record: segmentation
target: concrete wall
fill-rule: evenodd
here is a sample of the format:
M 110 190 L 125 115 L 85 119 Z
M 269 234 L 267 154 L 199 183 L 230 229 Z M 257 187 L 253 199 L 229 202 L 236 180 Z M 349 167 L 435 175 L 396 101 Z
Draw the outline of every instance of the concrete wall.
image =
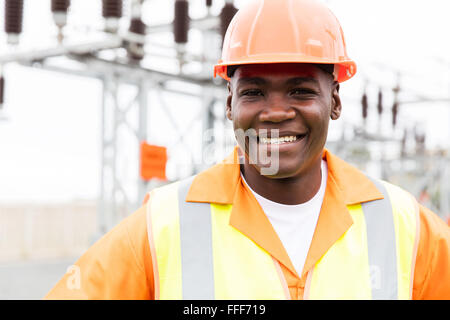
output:
M 92 243 L 96 229 L 96 202 L 83 201 L 71 203 L 49 204 L 44 205 L 38 204 L 0 205 L 0 262 L 18 260 L 30 260 L 55 259 L 80 256 Z

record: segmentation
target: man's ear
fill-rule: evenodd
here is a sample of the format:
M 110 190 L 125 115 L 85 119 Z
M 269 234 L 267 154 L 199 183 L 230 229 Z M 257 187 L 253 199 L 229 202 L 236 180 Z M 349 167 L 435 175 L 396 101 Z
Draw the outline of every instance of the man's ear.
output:
M 228 96 L 226 102 L 226 117 L 230 120 L 232 120 L 232 112 L 231 114 L 232 108 L 231 106 L 232 102 L 232 90 L 230 82 L 228 82 L 227 86 L 228 92 Z
M 341 101 L 339 93 L 339 87 L 340 89 L 339 83 L 335 82 L 334 82 L 332 86 L 332 90 L 331 113 L 330 117 L 332 120 L 336 120 L 340 117 L 342 109 Z

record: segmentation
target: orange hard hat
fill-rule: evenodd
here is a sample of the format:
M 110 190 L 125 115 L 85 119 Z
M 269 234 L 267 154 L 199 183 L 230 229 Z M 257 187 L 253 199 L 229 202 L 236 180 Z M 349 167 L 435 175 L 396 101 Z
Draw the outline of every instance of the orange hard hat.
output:
M 334 64 L 334 76 L 336 81 L 342 82 L 351 78 L 356 72 L 356 64 L 348 57 L 343 32 L 339 22 L 330 9 L 320 2 L 313 0 L 252 0 L 242 7 L 233 18 L 227 30 L 223 43 L 222 58 L 214 69 L 214 76 L 218 75 L 226 80 L 230 80 L 227 70 L 229 66 L 236 65 L 270 63 L 299 63 Z

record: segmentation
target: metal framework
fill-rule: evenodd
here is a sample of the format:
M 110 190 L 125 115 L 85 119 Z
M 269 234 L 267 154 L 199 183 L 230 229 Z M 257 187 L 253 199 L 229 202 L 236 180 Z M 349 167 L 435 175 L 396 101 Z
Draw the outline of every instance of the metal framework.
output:
M 170 155 L 173 150 L 182 146 L 192 167 L 189 173 L 193 174 L 205 168 L 205 164 L 195 160 L 194 150 L 187 145 L 186 138 L 189 129 L 196 123 L 200 123 L 203 131 L 214 128 L 218 121 L 224 123 L 225 118 L 216 116 L 214 111 L 216 104 L 225 102 L 225 88 L 222 81 L 214 81 L 211 76 L 212 66 L 220 53 L 220 46 L 217 38 L 220 27 L 220 16 L 213 16 L 209 13 L 205 18 L 190 20 L 190 28 L 197 29 L 202 33 L 202 55 L 187 52 L 183 44 L 164 45 L 153 42 L 151 35 L 172 30 L 173 24 L 146 26 L 145 34 L 104 32 L 96 35 L 94 39 L 74 43 L 62 38 L 61 29 L 59 33 L 60 42 L 54 46 L 39 50 L 24 50 L 18 49 L 0 54 L 0 66 L 13 62 L 29 67 L 48 70 L 65 74 L 94 78 L 102 82 L 101 131 L 101 159 L 100 194 L 98 204 L 98 231 L 94 238 L 99 237 L 141 205 L 145 195 L 151 188 L 166 182 L 155 180 L 145 181 L 139 177 L 139 144 L 149 139 L 148 120 L 155 108 L 160 108 L 172 128 L 171 135 L 177 135 L 174 143 L 166 146 Z M 183 132 L 177 124 L 174 113 L 165 101 L 165 96 L 172 94 L 185 96 L 196 100 L 201 108 Z M 147 48 L 146 59 L 156 58 L 168 60 L 168 64 L 178 66 L 178 72 L 166 72 L 153 67 L 146 67 L 144 61 L 138 61 L 122 56 L 118 50 L 130 49 L 130 44 Z M 124 175 L 121 170 L 124 158 L 134 158 L 126 164 L 131 167 L 132 174 Z M 185 66 L 191 64 L 199 65 L 195 72 L 187 72 Z M 149 100 L 156 97 L 158 105 L 150 105 Z M 206 141 L 201 150 L 207 150 L 211 141 Z M 173 180 L 182 178 L 183 173 L 177 174 Z

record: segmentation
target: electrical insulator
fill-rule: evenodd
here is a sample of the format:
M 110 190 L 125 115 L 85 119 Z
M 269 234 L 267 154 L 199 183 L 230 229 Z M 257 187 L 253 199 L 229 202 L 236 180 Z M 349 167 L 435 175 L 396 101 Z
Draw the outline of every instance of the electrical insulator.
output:
M 414 129 L 414 137 L 416 145 L 416 153 L 423 153 L 425 150 L 425 138 L 426 140 L 425 134 L 424 132 L 416 127 Z
M 378 113 L 381 117 L 381 115 L 383 111 L 383 107 L 382 102 L 383 98 L 381 89 L 380 88 L 378 95 L 378 102 L 377 107 Z
M 123 2 L 122 0 L 103 0 L 102 3 L 103 4 L 102 9 L 102 14 L 104 18 L 108 18 L 112 17 L 117 18 L 121 18 L 122 16 Z
M 206 0 L 206 5 L 208 13 L 208 15 L 211 15 L 212 5 L 212 0 Z
M 2 109 L 4 101 L 4 86 L 5 80 L 4 82 L 4 77 L 0 75 L 0 109 Z
M 129 32 L 130 32 L 141 35 L 145 35 L 146 31 L 146 25 L 142 21 L 140 18 L 132 18 L 130 23 Z
M 366 93 L 364 93 L 362 99 L 362 116 L 364 120 L 367 118 L 368 114 L 368 99 Z
M 406 127 L 404 130 L 403 136 L 401 142 L 401 155 L 404 156 L 406 155 L 406 145 L 408 134 Z
M 221 14 L 220 12 L 221 30 L 222 39 L 224 39 L 227 29 L 232 19 L 238 10 L 233 4 L 231 1 L 227 1 L 222 9 Z
M 188 34 L 190 21 L 189 14 L 189 2 L 186 0 L 178 0 L 175 2 L 174 13 L 174 20 L 173 25 L 174 39 L 177 44 L 184 44 L 188 42 Z
M 8 36 L 8 44 L 17 44 L 19 41 L 19 36 L 22 32 L 23 14 L 23 0 L 5 0 L 5 9 L 4 13 L 5 17 L 5 31 Z
M 105 31 L 113 33 L 117 32 L 119 25 L 119 21 L 122 16 L 123 4 L 123 0 L 102 0 L 102 15 L 105 20 Z
M 421 135 L 420 142 L 423 148 L 425 148 L 426 136 L 426 134 L 424 133 Z
M 52 0 L 51 3 L 51 11 L 54 12 L 63 12 L 67 13 L 68 9 L 70 5 L 70 0 Z
M 52 0 L 51 5 L 51 10 L 53 14 L 54 20 L 57 26 L 63 26 L 66 24 L 67 12 L 70 5 L 70 0 Z
M 415 141 L 417 144 L 424 143 L 425 141 L 425 134 L 419 130 L 418 131 L 417 127 L 414 127 L 414 135 Z
M 130 42 L 127 47 L 128 51 L 128 55 L 130 59 L 137 60 L 141 60 L 144 56 L 144 51 L 143 44 L 130 41 Z M 129 32 L 132 33 L 140 35 L 145 35 L 147 26 L 146 25 L 141 19 L 141 18 L 136 17 L 131 19 L 130 23 Z
M 397 121 L 398 112 L 399 106 L 397 102 L 394 102 L 394 104 L 392 108 L 392 124 L 394 128 L 395 128 Z
M 67 12 L 70 5 L 70 0 L 52 0 L 51 3 L 51 10 L 53 14 L 53 19 L 59 30 L 58 37 L 58 38 L 61 42 L 63 37 L 62 29 L 66 26 L 67 22 Z

